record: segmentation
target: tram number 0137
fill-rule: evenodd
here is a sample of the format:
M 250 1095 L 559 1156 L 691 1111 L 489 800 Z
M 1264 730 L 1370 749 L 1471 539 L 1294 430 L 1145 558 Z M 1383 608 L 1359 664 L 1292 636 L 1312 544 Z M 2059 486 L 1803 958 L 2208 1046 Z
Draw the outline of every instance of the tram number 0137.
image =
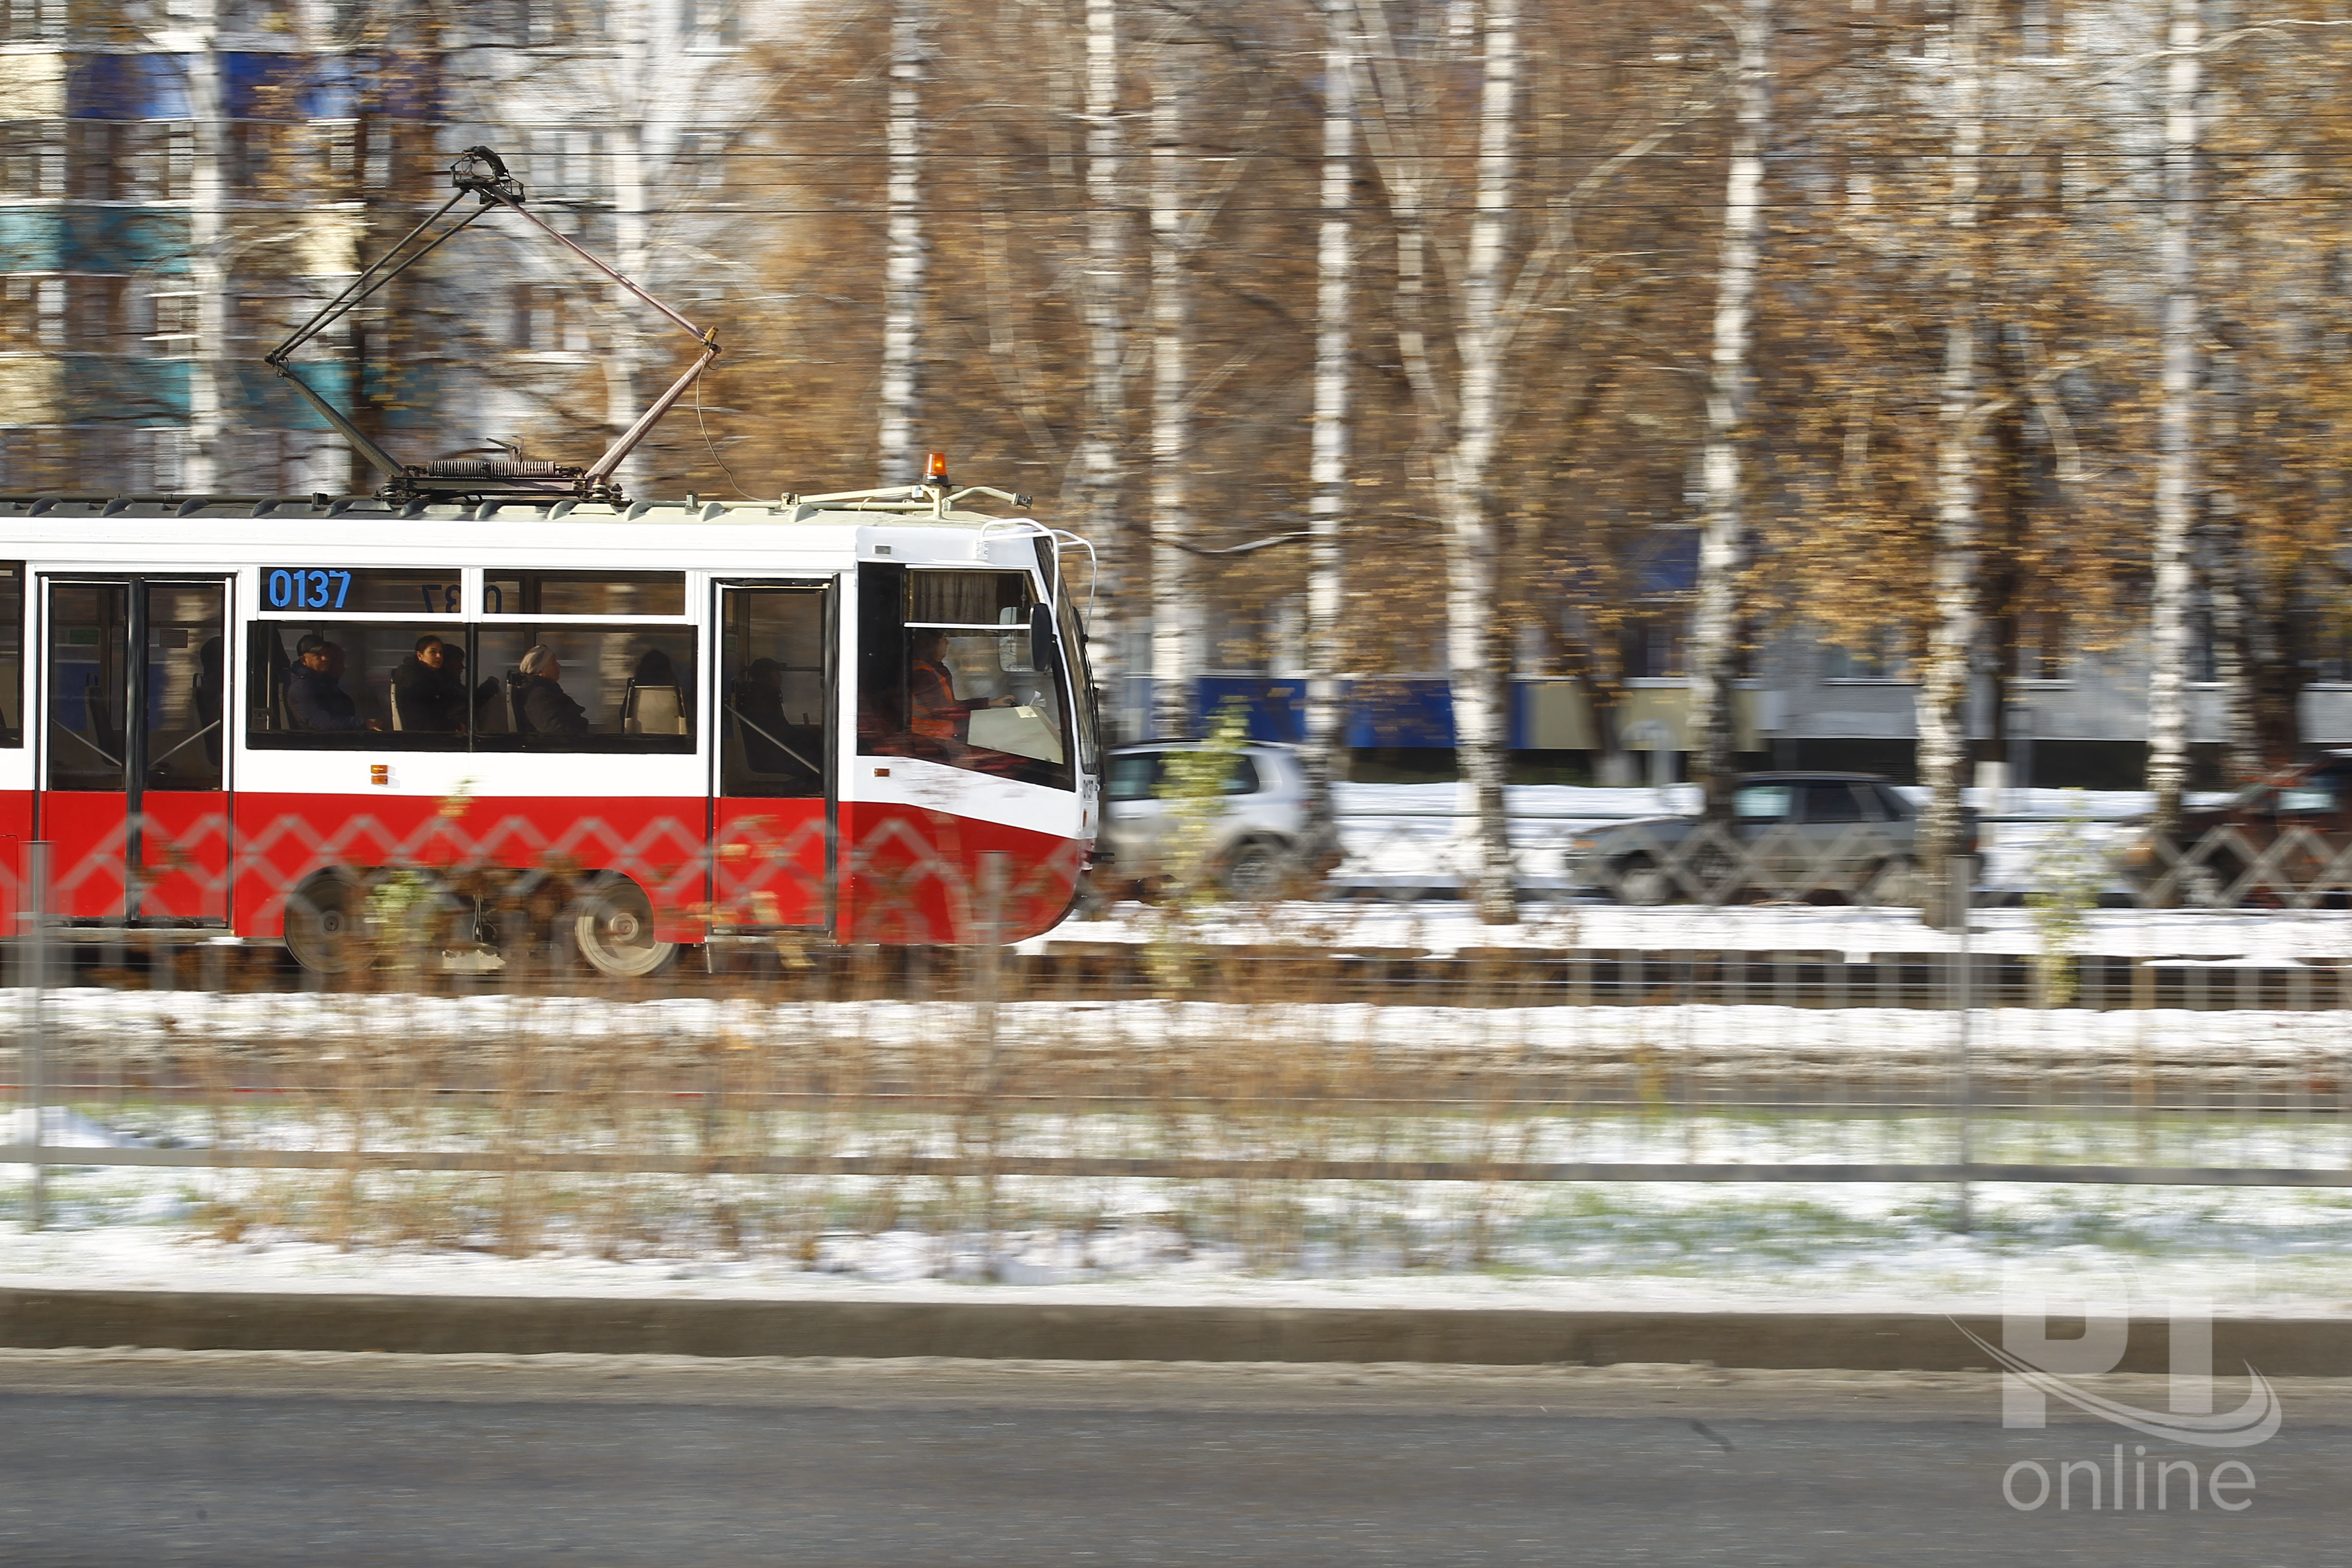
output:
M 338 611 L 375 614 L 423 612 L 436 616 L 459 615 L 462 603 L 462 574 L 455 568 L 431 571 L 273 568 L 262 572 L 262 598 L 271 611 Z
M 265 575 L 264 591 L 267 603 L 273 609 L 330 610 L 345 608 L 354 574 L 349 570 L 271 569 Z

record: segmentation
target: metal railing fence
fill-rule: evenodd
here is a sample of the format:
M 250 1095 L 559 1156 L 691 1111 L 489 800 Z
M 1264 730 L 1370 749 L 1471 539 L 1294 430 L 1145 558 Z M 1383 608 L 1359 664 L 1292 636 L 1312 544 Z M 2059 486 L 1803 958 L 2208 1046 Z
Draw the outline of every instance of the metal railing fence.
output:
M 1708 828 L 1633 844 L 1654 874 L 1635 905 L 1605 895 L 1527 905 L 1519 926 L 1481 927 L 1465 905 L 1423 900 L 1219 901 L 1201 874 L 1008 948 L 1069 868 L 959 856 L 905 830 L 839 851 L 902 934 L 938 930 L 961 941 L 836 946 L 808 931 L 748 921 L 762 899 L 818 910 L 833 896 L 801 841 L 708 845 L 658 826 L 625 840 L 586 820 L 521 856 L 504 829 L 394 837 L 363 826 L 274 858 L 287 824 L 213 855 L 153 826 L 148 883 L 223 899 L 257 880 L 299 915 L 311 882 L 331 871 L 346 895 L 341 972 L 312 973 L 211 927 L 61 924 L 63 899 L 121 870 L 119 848 L 51 869 L 39 845 L 7 893 L 18 911 L 0 1067 L 17 1105 L 0 1163 L 27 1167 L 27 1215 L 38 1224 L 74 1182 L 176 1182 L 221 1226 L 278 1221 L 322 1237 L 480 1235 L 520 1248 L 553 1224 L 614 1235 L 687 1211 L 783 1252 L 914 1211 L 992 1227 L 1024 1204 L 1091 1212 L 1136 1202 L 1279 1238 L 1310 1192 L 1393 1214 L 1433 1204 L 1475 1215 L 1532 1183 L 1882 1182 L 2352 1186 L 2347 1016 L 2352 980 L 2352 851 L 2313 833 L 2227 834 L 2128 864 L 2102 846 L 2055 844 L 2023 903 L 1984 893 L 1941 922 L 1924 921 L 1888 845 L 1861 829 L 1810 838 Z M 620 875 L 693 910 L 710 942 L 662 972 L 599 973 L 575 940 Z

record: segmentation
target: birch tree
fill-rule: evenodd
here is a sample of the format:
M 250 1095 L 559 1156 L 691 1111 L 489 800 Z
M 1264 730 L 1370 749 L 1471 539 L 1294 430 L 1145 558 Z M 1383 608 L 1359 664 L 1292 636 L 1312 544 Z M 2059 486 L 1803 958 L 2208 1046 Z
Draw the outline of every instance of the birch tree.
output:
M 1930 923 L 1941 923 L 1948 905 L 1951 858 L 1960 847 L 1962 769 L 1967 756 L 1965 716 L 1978 630 L 1979 501 L 1977 472 L 1979 426 L 1977 222 L 1984 135 L 1986 0 L 1959 0 L 1951 18 L 1948 83 L 1950 125 L 1948 189 L 1943 224 L 1947 254 L 1942 367 L 1937 409 L 1932 616 L 1926 664 L 1916 703 L 1919 774 L 1932 794 L 1918 841 Z
M 1152 107 L 1150 192 L 1151 367 L 1151 620 L 1153 734 L 1171 737 L 1191 734 L 1201 660 L 1201 611 L 1195 589 L 1186 471 L 1191 459 L 1190 381 L 1187 365 L 1190 301 L 1185 272 L 1190 247 L 1188 200 L 1194 152 L 1186 142 L 1192 103 L 1193 51 L 1188 40 L 1164 39 L 1156 50 Z
M 1501 647 L 1501 583 L 1491 486 L 1513 410 L 1512 350 L 1528 319 L 1571 311 L 1590 277 L 1577 226 L 1594 195 L 1664 142 L 1703 104 L 1655 94 L 1629 110 L 1624 145 L 1591 161 L 1580 179 L 1544 191 L 1533 233 L 1515 235 L 1514 215 L 1528 199 L 1515 154 L 1523 67 L 1518 0 L 1487 0 L 1478 27 L 1479 59 L 1467 225 L 1442 332 L 1433 332 L 1429 271 L 1432 155 L 1440 144 L 1444 108 L 1425 110 L 1413 94 L 1380 0 L 1359 0 L 1370 85 L 1360 103 L 1369 150 L 1388 195 L 1397 247 L 1394 304 L 1398 355 L 1418 414 L 1422 447 L 1431 467 L 1444 557 L 1446 655 L 1465 809 L 1476 835 L 1468 880 L 1479 917 L 1489 923 L 1511 923 L 1517 916 L 1504 802 L 1509 720 Z
M 1120 504 L 1126 426 L 1125 228 L 1122 132 L 1119 106 L 1121 57 L 1118 0 L 1086 0 L 1085 163 L 1087 247 L 1082 298 L 1087 342 L 1085 435 L 1077 454 L 1087 533 L 1097 552 L 1096 608 L 1089 637 L 1093 667 L 1112 703 L 1108 721 L 1117 734 L 1125 729 L 1126 646 L 1122 615 L 1129 562 Z
M 929 250 L 922 203 L 923 99 L 929 48 L 926 0 L 897 0 L 892 20 L 887 141 L 887 222 L 878 443 L 882 485 L 913 483 L 923 472 L 923 458 L 918 448 L 922 415 L 923 322 Z
M 1704 470 L 1706 506 L 1700 540 L 1697 588 L 1689 658 L 1694 774 L 1705 790 L 1706 815 L 1718 817 L 1729 813 L 1734 745 L 1733 679 L 1738 668 L 1741 630 L 1739 580 L 1748 562 L 1749 535 L 1743 507 L 1742 447 L 1749 378 L 1750 321 L 1761 232 L 1763 156 L 1769 121 L 1772 0 L 1746 0 L 1737 19 L 1738 61 L 1734 102 L 1733 141 L 1726 187 L 1724 226 L 1714 315 Z
M 1507 710 L 1497 647 L 1496 533 L 1485 493 L 1504 417 L 1506 330 L 1503 313 L 1507 247 L 1517 185 L 1514 142 L 1520 67 L 1518 0 L 1486 0 L 1475 205 L 1462 288 L 1461 322 L 1456 336 L 1461 395 L 1453 439 L 1437 454 L 1439 511 L 1444 530 L 1448 662 L 1459 762 L 1477 836 L 1473 889 L 1478 916 L 1488 924 L 1516 924 L 1517 914 L 1505 805 Z
M 1343 634 L 1346 574 L 1345 530 L 1349 483 L 1351 363 L 1354 350 L 1353 310 L 1356 29 L 1352 0 L 1324 0 L 1323 101 L 1310 486 L 1310 551 L 1306 614 L 1307 690 L 1301 760 L 1308 784 L 1308 839 L 1321 854 L 1337 849 L 1333 786 L 1344 736 L 1345 715 L 1340 681 L 1347 647 Z
M 2163 293 L 2161 328 L 2161 407 L 2158 422 L 2150 614 L 2147 784 L 2156 798 L 2150 828 L 2162 840 L 2178 830 L 2187 766 L 2186 677 L 2196 479 L 2194 399 L 2197 392 L 2199 310 L 2193 252 L 2199 130 L 2197 103 L 2202 37 L 2200 0 L 2170 0 L 2166 71 L 2162 215 L 2158 259 Z

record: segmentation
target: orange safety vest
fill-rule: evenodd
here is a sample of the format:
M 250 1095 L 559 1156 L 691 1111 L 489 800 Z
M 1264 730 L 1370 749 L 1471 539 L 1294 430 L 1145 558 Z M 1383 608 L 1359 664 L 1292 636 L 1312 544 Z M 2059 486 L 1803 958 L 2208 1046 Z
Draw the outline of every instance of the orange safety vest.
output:
M 954 698 L 951 676 L 942 665 L 919 659 L 914 663 L 910 686 L 910 730 L 919 736 L 951 741 L 961 741 L 962 720 L 969 708 Z

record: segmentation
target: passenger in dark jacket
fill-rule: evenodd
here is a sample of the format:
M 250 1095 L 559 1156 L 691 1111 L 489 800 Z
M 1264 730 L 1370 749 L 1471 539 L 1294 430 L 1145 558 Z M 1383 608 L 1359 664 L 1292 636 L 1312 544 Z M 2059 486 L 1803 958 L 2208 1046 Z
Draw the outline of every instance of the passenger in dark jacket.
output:
M 430 634 L 419 638 L 414 654 L 395 668 L 391 679 L 397 710 L 403 729 L 417 731 L 454 732 L 463 729 L 470 700 L 462 678 L 462 654 Z
M 359 717 L 353 699 L 340 685 L 345 667 L 343 648 L 333 642 L 305 637 L 295 666 L 289 672 L 286 697 L 289 713 L 298 729 L 326 732 L 346 732 L 378 730 L 380 724 Z
M 584 733 L 590 726 L 583 708 L 558 685 L 563 668 L 551 648 L 541 643 L 528 650 L 518 666 L 525 678 L 520 715 L 530 731 L 542 734 L 574 735 Z

